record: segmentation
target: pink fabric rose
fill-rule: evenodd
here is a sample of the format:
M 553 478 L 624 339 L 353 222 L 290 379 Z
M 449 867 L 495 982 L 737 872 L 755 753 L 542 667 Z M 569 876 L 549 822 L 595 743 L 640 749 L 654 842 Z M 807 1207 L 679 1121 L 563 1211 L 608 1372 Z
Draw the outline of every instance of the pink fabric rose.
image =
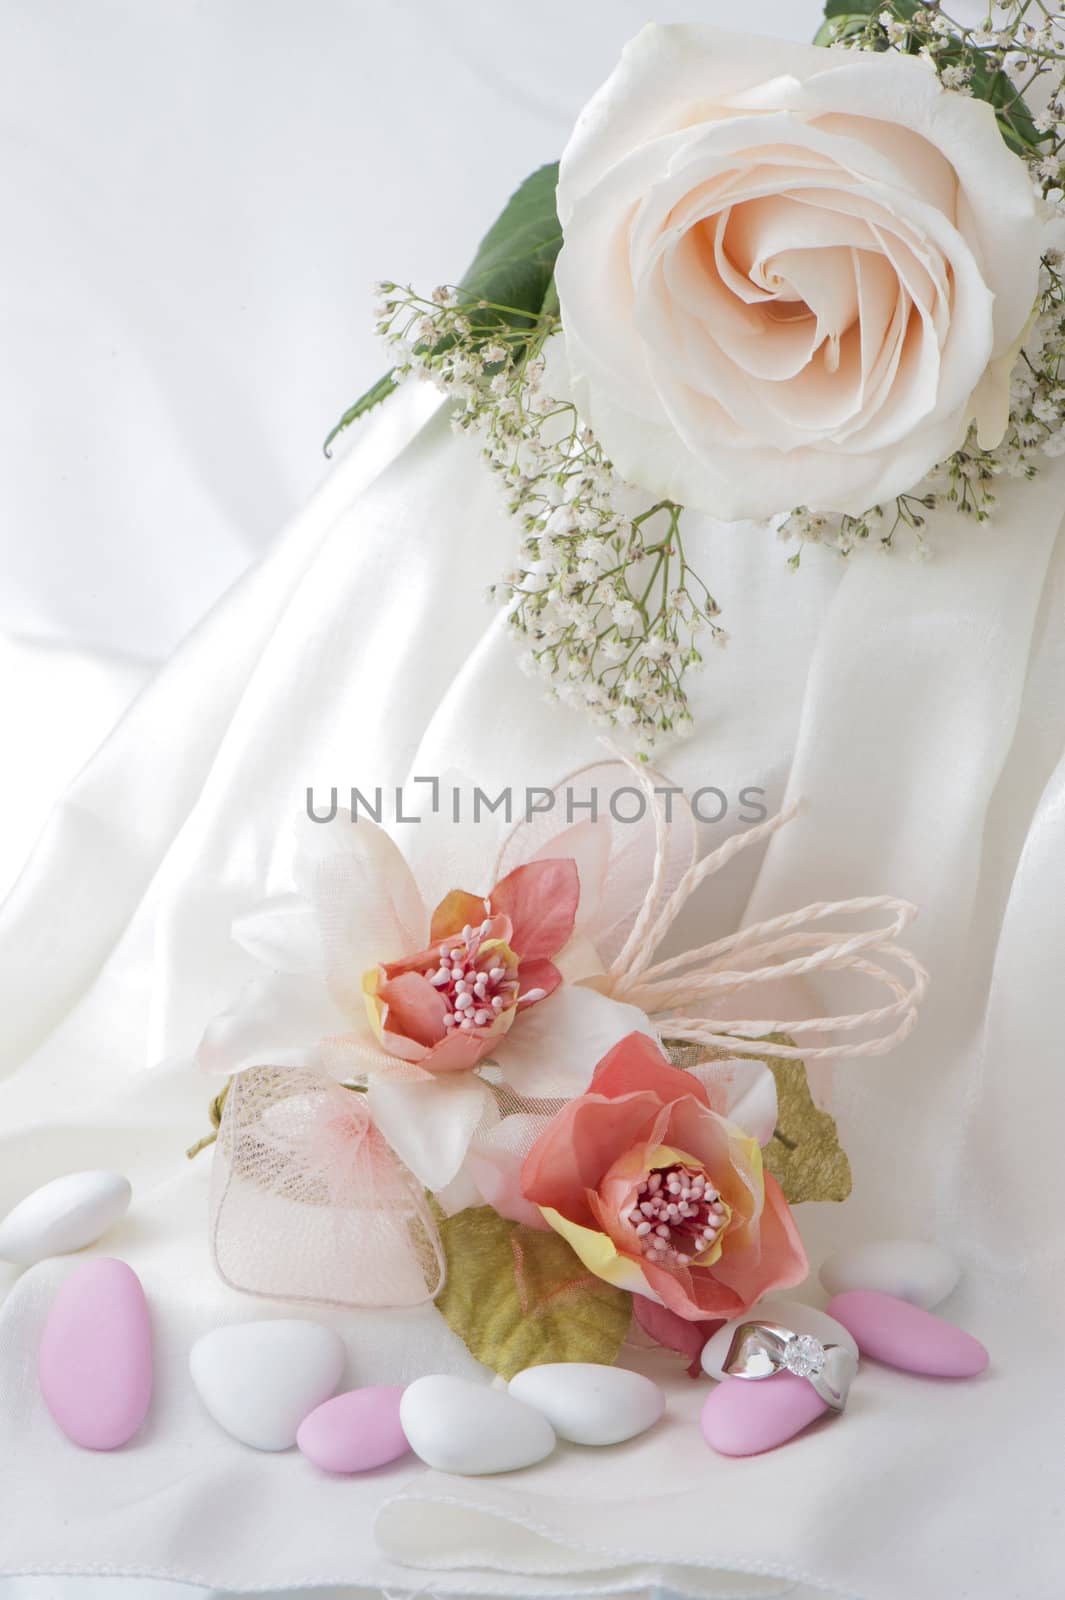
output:
M 570 1244 L 588 1269 L 615 1285 L 655 1300 L 689 1321 L 738 1316 L 768 1292 L 800 1283 L 808 1272 L 807 1258 L 792 1215 L 776 1179 L 764 1172 L 759 1141 L 725 1117 L 700 1079 L 668 1064 L 658 1046 L 644 1035 L 632 1034 L 617 1044 L 598 1065 L 588 1091 L 569 1103 L 552 1121 L 526 1158 L 522 1171 L 522 1194 Z

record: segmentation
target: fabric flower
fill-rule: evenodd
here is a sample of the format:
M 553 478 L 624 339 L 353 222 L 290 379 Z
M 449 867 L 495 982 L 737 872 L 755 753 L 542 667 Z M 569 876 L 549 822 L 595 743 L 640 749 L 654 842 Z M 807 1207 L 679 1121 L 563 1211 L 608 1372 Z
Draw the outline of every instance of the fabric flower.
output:
M 994 446 L 1007 427 L 1010 371 L 1036 298 L 1040 231 L 1027 167 L 1005 146 L 989 103 L 945 89 L 927 63 L 895 53 L 844 52 L 696 26 L 649 26 L 628 45 L 617 69 L 584 110 L 561 160 L 558 202 L 564 237 L 557 278 L 573 397 L 622 475 L 645 489 L 726 519 L 767 518 L 799 506 L 855 514 L 908 490 L 962 444 L 974 420 L 981 445 Z
M 233 935 L 272 971 L 249 985 L 233 1008 L 213 1019 L 197 1053 L 202 1067 L 230 1075 L 255 1066 L 320 1067 L 337 1080 L 366 1082 L 373 1121 L 399 1156 L 427 1187 L 443 1190 L 458 1174 L 475 1133 L 489 1131 L 499 1118 L 497 1098 L 477 1068 L 490 1057 L 505 1083 L 520 1097 L 563 1097 L 585 1089 L 601 1053 L 633 1029 L 652 1030 L 639 1010 L 564 979 L 555 958 L 582 974 L 588 953 L 573 935 L 581 894 L 580 871 L 574 858 L 548 857 L 519 864 L 485 895 L 452 890 L 430 916 L 400 849 L 383 829 L 340 813 L 332 824 L 305 824 L 293 869 L 298 893 L 236 923 Z
M 415 1063 L 428 1072 L 466 1070 L 476 1065 L 510 1029 L 518 1013 L 555 992 L 562 976 L 551 960 L 572 936 L 580 890 L 577 869 L 573 860 L 555 859 L 520 865 L 483 898 L 456 889 L 433 911 L 428 948 L 394 961 L 379 964 L 362 976 L 371 1028 L 387 1053 Z
M 535 1143 L 522 1168 L 522 1194 L 570 1244 L 587 1269 L 614 1285 L 651 1298 L 689 1321 L 738 1316 L 769 1291 L 801 1283 L 807 1273 L 807 1260 L 792 1214 L 775 1179 L 764 1171 L 758 1139 L 727 1118 L 725 1099 L 692 1073 L 669 1066 L 657 1044 L 636 1033 L 617 1044 L 597 1067 L 589 1090 L 563 1108 Z

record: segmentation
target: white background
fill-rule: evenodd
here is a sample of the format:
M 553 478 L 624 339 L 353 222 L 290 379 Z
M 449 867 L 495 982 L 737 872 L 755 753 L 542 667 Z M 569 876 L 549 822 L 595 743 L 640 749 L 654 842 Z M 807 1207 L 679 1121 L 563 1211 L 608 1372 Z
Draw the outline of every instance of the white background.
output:
M 530 170 L 558 155 L 579 106 L 612 66 L 624 41 L 647 20 L 710 20 L 809 39 L 820 15 L 818 0 L 761 0 L 750 18 L 722 0 L 690 0 L 652 11 L 640 0 L 99 0 L 0 0 L 0 508 L 0 896 L 13 878 L 55 793 L 83 763 L 140 683 L 302 504 L 327 467 L 320 446 L 334 420 L 386 364 L 372 330 L 372 282 L 386 276 L 428 287 L 458 277 L 508 194 Z

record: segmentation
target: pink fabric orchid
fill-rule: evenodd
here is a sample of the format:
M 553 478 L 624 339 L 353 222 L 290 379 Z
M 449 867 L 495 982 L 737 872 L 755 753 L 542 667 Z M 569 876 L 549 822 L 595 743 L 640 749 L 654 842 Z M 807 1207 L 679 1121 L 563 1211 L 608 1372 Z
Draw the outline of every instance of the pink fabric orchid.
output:
M 363 986 L 372 1026 L 385 1051 L 433 1073 L 469 1070 L 491 1052 L 521 1012 L 551 995 L 563 980 L 552 960 L 572 936 L 581 889 L 574 860 L 547 859 L 519 866 L 483 897 L 460 890 L 451 891 L 433 912 L 427 949 L 372 969 L 364 975 Z
M 771 1290 L 799 1284 L 807 1274 L 807 1259 L 792 1215 L 776 1180 L 764 1171 L 758 1139 L 725 1116 L 726 1100 L 692 1073 L 671 1067 L 654 1041 L 635 1033 L 615 1046 L 596 1069 L 589 1091 L 570 1102 L 551 1120 L 525 1160 L 522 1172 L 522 1194 L 569 1243 L 587 1268 L 610 1283 L 655 1300 L 683 1319 L 694 1321 L 735 1317 Z
M 205 1069 L 230 1075 L 255 1066 L 317 1067 L 338 1080 L 366 1083 L 373 1120 L 395 1151 L 426 1187 L 442 1191 L 459 1175 L 475 1135 L 482 1140 L 500 1123 L 499 1103 L 481 1065 L 523 1099 L 566 1098 L 585 1089 L 602 1054 L 632 1030 L 653 1031 L 644 1013 L 572 980 L 581 974 L 580 921 L 583 864 L 558 854 L 520 864 L 484 895 L 454 889 L 430 915 L 400 848 L 382 828 L 342 813 L 330 824 L 303 823 L 292 873 L 297 893 L 237 921 L 233 936 L 270 971 L 250 983 L 233 1007 L 217 1016 L 206 1030 L 197 1058 Z

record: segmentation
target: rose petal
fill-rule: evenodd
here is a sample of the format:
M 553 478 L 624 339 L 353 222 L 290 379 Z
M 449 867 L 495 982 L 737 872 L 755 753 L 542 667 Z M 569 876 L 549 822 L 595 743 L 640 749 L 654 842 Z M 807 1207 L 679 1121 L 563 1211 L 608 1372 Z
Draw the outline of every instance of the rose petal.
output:
M 520 987 L 517 1009 L 524 1013 L 531 1006 L 539 1004 L 558 989 L 562 981 L 562 976 L 558 968 L 550 960 L 538 958 L 531 960 L 522 960 L 518 968 Z M 535 993 L 536 999 L 525 998 Z
M 558 200 L 559 214 L 564 229 L 570 221 L 574 197 L 588 190 L 628 152 L 681 125 L 692 106 L 739 102 L 745 90 L 786 76 L 805 78 L 825 68 L 827 55 L 822 48 L 761 35 L 726 32 L 703 25 L 666 25 L 651 23 L 625 45 L 619 65 L 587 104 L 562 155 Z
M 590 1093 L 565 1105 L 525 1160 L 522 1171 L 522 1191 L 526 1198 L 543 1208 L 552 1208 L 584 1227 L 597 1225 L 587 1198 L 620 1154 L 646 1142 L 655 1130 L 664 1107 L 654 1092 L 628 1094 L 615 1101 Z
M 616 1097 L 639 1091 L 653 1092 L 666 1102 L 685 1096 L 693 1096 L 707 1105 L 706 1091 L 695 1077 L 669 1064 L 653 1030 L 644 1028 L 621 1039 L 599 1062 L 592 1081 L 593 1090 L 600 1095 Z
M 701 1324 L 709 1320 L 729 1320 L 743 1312 L 748 1304 L 737 1290 L 725 1283 L 719 1272 L 720 1262 L 714 1270 L 690 1270 L 647 1262 L 644 1268 L 648 1284 L 657 1298 L 679 1318 Z
M 543 1214 L 549 1225 L 569 1243 L 580 1260 L 594 1275 L 615 1286 L 637 1295 L 654 1295 L 641 1265 L 629 1257 L 619 1253 L 611 1240 L 601 1232 L 577 1224 L 549 1208 L 543 1208 Z
M 573 860 L 551 859 L 534 861 L 518 867 L 493 888 L 489 897 L 493 914 L 509 915 L 512 925 L 512 947 L 522 958 L 553 957 L 572 935 L 580 891 L 577 869 Z
M 465 1030 L 453 1029 L 421 1058 L 421 1065 L 424 1070 L 436 1074 L 469 1071 L 496 1048 L 496 1040 L 489 1030 Z
M 465 926 L 478 927 L 488 915 L 484 898 L 476 896 L 460 889 L 454 889 L 447 894 L 434 911 L 431 922 L 430 937 L 432 943 L 461 932 Z
M 707 1092 L 711 1107 L 753 1136 L 763 1147 L 773 1137 L 778 1115 L 778 1102 L 776 1080 L 771 1070 L 761 1061 L 751 1058 L 735 1058 L 698 1064 L 691 1069 L 691 1076 L 699 1081 Z
M 555 791 L 542 791 L 551 804 L 518 822 L 504 843 L 499 859 L 498 876 L 523 861 L 572 856 L 578 867 L 580 894 L 574 936 L 565 950 L 577 945 L 589 955 L 583 970 L 571 974 L 561 952 L 553 958 L 568 982 L 600 972 L 619 952 L 630 931 L 646 891 L 656 856 L 656 830 L 650 806 L 642 803 L 631 769 L 619 761 L 594 762 L 568 777 Z M 644 774 L 664 795 L 658 806 L 666 816 L 663 894 L 671 892 L 696 859 L 698 842 L 695 818 L 678 785 L 661 772 L 649 767 Z M 565 393 L 566 385 L 563 339 L 557 334 L 545 346 L 547 393 Z M 572 804 L 595 804 L 608 795 L 612 804 L 598 811 L 597 820 L 566 826 L 563 820 Z M 620 813 L 634 820 L 620 822 L 614 812 L 614 799 L 623 793 L 628 807 Z
M 720 1282 L 729 1286 L 741 1298 L 743 1310 L 774 1290 L 797 1286 L 805 1280 L 809 1269 L 805 1249 L 791 1210 L 776 1179 L 765 1173 L 765 1193 L 757 1250 L 726 1252 L 715 1269 L 715 1275 Z
M 577 869 L 579 884 L 579 901 L 575 922 L 576 932 L 584 931 L 595 925 L 604 888 L 610 855 L 611 829 L 605 821 L 585 820 L 563 830 L 535 853 L 529 860 L 572 859 Z
M 860 513 L 909 489 L 962 442 L 978 409 L 990 437 L 1000 423 L 1008 374 L 1000 359 L 1013 349 L 1034 302 L 1040 229 L 1025 165 L 1007 150 L 988 104 L 946 91 L 926 64 L 902 56 L 836 52 L 679 26 L 644 30 L 579 121 L 560 168 L 559 211 L 566 239 L 556 268 L 573 399 L 627 480 L 721 518 L 769 517 L 795 506 Z
M 701 1353 L 709 1338 L 724 1324 L 722 1319 L 694 1321 L 681 1317 L 666 1307 L 641 1295 L 633 1300 L 634 1319 L 654 1341 L 689 1358 L 688 1375 L 694 1379 L 702 1375 Z
M 759 1142 L 744 1130 L 690 1096 L 672 1102 L 666 1140 L 698 1157 L 731 1210 L 730 1235 L 742 1232 L 746 1238 L 754 1235 L 764 1201 L 762 1156 Z
M 438 989 L 419 973 L 407 972 L 387 980 L 377 987 L 377 997 L 383 1006 L 382 1027 L 389 1033 L 404 1036 L 428 1048 L 439 1043 L 446 1036 L 444 1019 L 448 1004 Z

